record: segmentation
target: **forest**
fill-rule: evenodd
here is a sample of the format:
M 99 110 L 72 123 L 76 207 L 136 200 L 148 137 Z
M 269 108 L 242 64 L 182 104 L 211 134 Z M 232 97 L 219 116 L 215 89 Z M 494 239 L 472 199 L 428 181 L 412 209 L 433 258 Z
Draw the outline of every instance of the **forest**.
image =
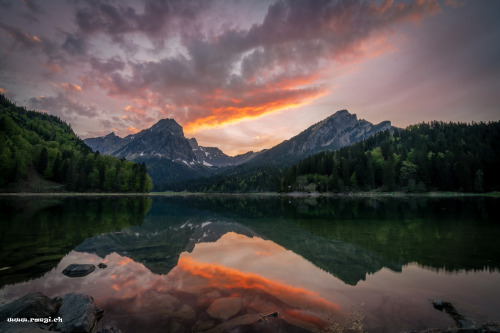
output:
M 478 123 L 448 123 L 436 121 L 409 126 L 405 129 L 381 132 L 362 142 L 333 151 L 326 151 L 311 155 L 292 166 L 283 163 L 281 167 L 271 164 L 249 168 L 241 167 L 208 177 L 171 184 L 168 189 L 176 191 L 241 193 L 248 192 L 324 192 L 337 193 L 371 191 L 380 191 L 384 192 L 399 191 L 414 193 L 418 192 L 441 191 L 472 192 L 478 193 L 500 191 L 500 122 Z
M 0 94 L 0 188 L 16 191 L 16 183 L 27 178 L 29 173 L 36 173 L 44 179 L 52 182 L 57 185 L 36 188 L 35 191 L 53 191 L 57 189 L 65 191 L 86 192 L 147 192 L 153 187 L 145 165 L 93 152 L 73 131 L 69 125 L 57 117 L 40 112 L 30 111 L 15 105 L 4 96 Z
M 323 152 L 310 156 L 284 171 L 281 191 L 308 191 L 331 192 L 366 191 L 378 190 L 385 191 L 424 192 L 431 191 L 488 192 L 500 190 L 500 122 L 480 123 L 447 123 L 435 121 L 410 126 L 403 130 L 381 132 L 364 141 L 333 152 Z

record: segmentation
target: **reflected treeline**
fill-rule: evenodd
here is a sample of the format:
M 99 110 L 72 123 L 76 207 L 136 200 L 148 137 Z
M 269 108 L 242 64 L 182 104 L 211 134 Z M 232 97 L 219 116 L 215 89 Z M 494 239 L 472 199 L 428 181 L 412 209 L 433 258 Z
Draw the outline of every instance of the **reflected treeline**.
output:
M 295 198 L 285 197 L 273 198 L 200 196 L 196 197 L 155 198 L 155 204 L 150 213 L 168 206 L 171 212 L 176 211 L 178 216 L 185 215 L 191 221 L 217 220 L 234 222 L 247 226 L 263 237 L 271 240 L 300 255 L 349 284 L 354 284 L 384 267 L 397 271 L 410 262 L 416 262 L 424 266 L 448 271 L 494 269 L 500 269 L 500 248 L 496 245 L 500 236 L 500 212 L 496 207 L 500 200 L 489 198 L 337 198 Z
M 87 238 L 100 234 L 120 230 L 142 222 L 145 215 L 151 205 L 151 199 L 147 197 L 104 197 L 94 198 L 68 197 L 61 199 L 42 197 L 28 197 L 24 198 L 3 198 L 0 202 L 0 210 L 2 214 L 2 222 L 0 226 L 0 286 L 39 277 L 57 265 L 61 258 Z
M 72 250 L 94 253 L 102 257 L 114 252 L 144 264 L 155 274 L 166 274 L 177 265 L 180 253 L 193 250 L 195 244 L 202 242 L 214 242 L 230 230 L 250 237 L 255 235 L 270 240 L 300 255 L 317 266 L 349 284 L 355 285 L 367 275 L 386 267 L 399 272 L 405 264 L 415 262 L 426 267 L 452 272 L 462 270 L 500 269 L 500 249 L 497 245 L 500 234 L 500 212 L 497 208 L 500 200 L 491 198 L 350 198 L 346 197 L 318 198 L 232 196 L 194 196 L 190 197 L 155 197 L 151 199 L 138 197 L 67 198 L 63 200 L 40 198 L 2 200 L 0 204 L 3 214 L 0 230 L 1 285 L 39 276 L 54 267 L 64 254 Z

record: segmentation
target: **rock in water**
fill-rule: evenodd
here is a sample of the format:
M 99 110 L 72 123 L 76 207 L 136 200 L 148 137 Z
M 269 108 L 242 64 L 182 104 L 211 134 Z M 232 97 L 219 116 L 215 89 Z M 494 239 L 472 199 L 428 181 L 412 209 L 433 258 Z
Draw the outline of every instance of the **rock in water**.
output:
M 62 304 L 57 315 L 62 318 L 62 323 L 57 323 L 56 330 L 66 333 L 86 333 L 93 332 L 97 326 L 98 321 L 101 319 L 104 311 L 100 309 L 95 305 L 92 297 L 87 295 L 70 293 L 71 294 L 66 294 L 62 300 Z
M 0 332 L 35 332 L 39 331 L 44 332 L 49 329 L 52 323 L 31 323 L 9 322 L 6 320 L 9 318 L 54 318 L 61 303 L 61 298 L 57 297 L 52 299 L 39 292 L 35 292 L 24 296 L 0 307 Z
M 62 273 L 67 276 L 72 277 L 82 277 L 87 275 L 94 271 L 96 269 L 95 265 L 91 264 L 71 264 L 65 268 Z
M 15 300 L 0 307 L 0 322 L 4 321 L 8 318 L 34 317 L 40 318 L 53 316 L 57 313 L 57 309 L 61 304 L 61 298 L 59 297 L 52 299 L 39 292 L 26 295 L 23 297 Z

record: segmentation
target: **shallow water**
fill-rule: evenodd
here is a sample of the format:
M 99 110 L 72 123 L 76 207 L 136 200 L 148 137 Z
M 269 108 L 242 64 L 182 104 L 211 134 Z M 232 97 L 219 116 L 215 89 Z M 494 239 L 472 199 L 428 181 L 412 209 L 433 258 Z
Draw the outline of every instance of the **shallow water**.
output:
M 434 309 L 430 300 L 442 299 L 452 302 L 460 313 L 477 322 L 500 321 L 500 248 L 497 244 L 500 234 L 499 199 L 433 199 L 429 198 L 375 199 L 208 197 L 178 198 L 47 198 L 2 199 L 1 247 L 0 296 L 6 301 L 38 290 L 51 297 L 79 291 L 93 296 L 98 306 L 105 309 L 104 324 L 116 326 L 125 332 L 206 331 L 304 332 L 325 330 L 334 323 L 344 324 L 348 319 L 359 319 L 368 332 L 397 332 L 449 326 L 454 323 L 447 315 Z M 70 263 L 92 263 L 96 265 L 102 262 L 108 266 L 83 277 L 70 279 L 61 273 Z M 261 317 L 277 312 L 278 316 Z

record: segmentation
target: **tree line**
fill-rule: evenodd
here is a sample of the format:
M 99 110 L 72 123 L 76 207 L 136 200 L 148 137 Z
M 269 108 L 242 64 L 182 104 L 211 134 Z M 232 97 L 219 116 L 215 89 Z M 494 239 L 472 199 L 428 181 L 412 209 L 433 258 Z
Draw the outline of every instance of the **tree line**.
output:
M 484 192 L 500 191 L 500 122 L 478 123 L 447 123 L 435 121 L 410 126 L 403 130 L 381 132 L 364 141 L 333 152 L 323 152 L 310 156 L 283 172 L 281 191 L 312 191 L 327 192 L 370 191 L 374 190 L 418 192 L 435 191 Z
M 281 178 L 282 170 L 274 166 L 261 166 L 263 167 L 241 168 L 236 168 L 222 173 L 196 179 L 192 179 L 168 184 L 159 189 L 161 190 L 184 191 L 210 193 L 250 193 L 275 191 L 281 187 Z
M 387 191 L 423 192 L 432 191 L 487 192 L 500 190 L 500 126 L 500 122 L 478 123 L 449 123 L 434 121 L 410 126 L 405 129 L 381 132 L 361 142 L 333 151 L 326 151 L 311 155 L 288 168 L 285 162 L 282 168 L 272 164 L 246 168 L 242 166 L 212 176 L 170 184 L 165 189 L 181 191 L 225 193 L 266 192 L 264 191 L 283 192 L 299 191 L 340 193 L 354 191 Z
M 29 111 L 22 107 L 18 107 L 4 96 L 0 94 L 0 188 L 4 188 L 8 185 L 27 177 L 29 172 L 37 172 L 42 178 L 64 185 L 65 190 L 84 192 L 92 191 L 105 192 L 147 192 L 153 187 L 144 163 L 139 164 L 94 152 L 79 138 L 75 134 L 69 125 L 57 117 L 36 111 Z

